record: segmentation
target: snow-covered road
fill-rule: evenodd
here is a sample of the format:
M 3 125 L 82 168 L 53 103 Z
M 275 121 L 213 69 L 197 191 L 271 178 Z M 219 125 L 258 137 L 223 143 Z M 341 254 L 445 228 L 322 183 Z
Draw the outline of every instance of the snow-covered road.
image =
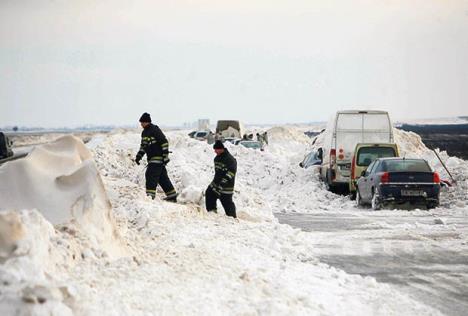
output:
M 281 223 L 286 223 L 310 233 L 315 245 L 312 252 L 321 261 L 337 268 L 342 269 L 348 273 L 374 277 L 377 281 L 392 284 L 415 299 L 438 309 L 447 315 L 465 315 L 468 308 L 468 245 L 466 237 L 468 233 L 468 214 L 464 212 L 457 214 L 441 214 L 443 219 L 431 214 L 420 212 L 387 211 L 379 212 L 365 211 L 356 209 L 348 212 L 319 212 L 312 214 L 276 214 Z

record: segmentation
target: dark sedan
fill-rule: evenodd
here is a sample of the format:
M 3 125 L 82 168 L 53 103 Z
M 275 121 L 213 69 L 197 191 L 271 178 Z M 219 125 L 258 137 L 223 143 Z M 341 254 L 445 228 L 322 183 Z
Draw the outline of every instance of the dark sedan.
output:
M 357 183 L 357 194 L 356 199 L 359 206 L 366 204 L 371 204 L 373 209 L 377 210 L 390 203 L 398 203 L 425 204 L 428 209 L 439 206 L 440 179 L 439 175 L 433 171 L 427 162 L 423 159 L 387 158 L 381 158 L 376 160 L 363 172 L 361 177 Z

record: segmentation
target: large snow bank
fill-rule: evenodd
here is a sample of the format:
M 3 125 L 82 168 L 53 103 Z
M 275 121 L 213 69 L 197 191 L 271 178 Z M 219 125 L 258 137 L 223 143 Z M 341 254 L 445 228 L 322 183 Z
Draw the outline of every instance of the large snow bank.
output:
M 1 286 L 0 295 L 0 315 L 72 315 L 71 309 L 66 304 L 71 304 L 72 299 L 66 286 L 56 284 L 51 280 L 51 276 L 59 272 L 59 266 L 72 266 L 71 257 L 76 249 L 69 244 L 63 243 L 58 245 L 58 234 L 53 227 L 38 211 L 6 211 L 0 212 L 0 282 Z
M 48 221 L 55 225 L 61 224 L 74 225 L 83 232 L 98 245 L 105 248 L 110 253 L 116 253 L 120 251 L 117 240 L 117 233 L 112 213 L 112 209 L 99 173 L 95 165 L 90 152 L 78 137 L 64 136 L 49 144 L 36 147 L 26 158 L 8 163 L 0 168 L 0 210 L 11 210 L 38 209 Z
M 68 270 L 80 261 L 91 257 L 116 258 L 126 253 L 121 241 L 108 197 L 98 170 L 94 163 L 90 152 L 80 139 L 72 136 L 66 136 L 48 144 L 36 147 L 26 158 L 4 164 L 0 169 L 0 282 L 2 286 L 0 293 L 0 315 L 71 315 L 74 298 L 73 290 L 60 281 L 66 278 Z

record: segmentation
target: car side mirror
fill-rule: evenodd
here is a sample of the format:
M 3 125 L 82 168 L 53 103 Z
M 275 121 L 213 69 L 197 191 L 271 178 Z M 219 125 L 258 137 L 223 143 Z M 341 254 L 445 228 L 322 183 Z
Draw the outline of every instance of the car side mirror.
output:
M 303 162 L 300 162 L 299 165 L 301 168 L 304 168 Z
M 361 172 L 361 176 L 365 176 L 366 174 L 366 170 L 364 170 Z

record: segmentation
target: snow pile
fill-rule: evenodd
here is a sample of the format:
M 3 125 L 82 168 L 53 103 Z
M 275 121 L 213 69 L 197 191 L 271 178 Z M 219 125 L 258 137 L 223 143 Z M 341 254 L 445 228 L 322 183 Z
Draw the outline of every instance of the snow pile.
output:
M 273 143 L 277 143 L 292 142 L 297 143 L 308 144 L 311 142 L 310 138 L 305 135 L 303 131 L 293 127 L 286 127 L 281 126 L 277 127 L 274 127 L 268 130 L 268 134 L 269 140 Z
M 0 264 L 0 282 L 4 287 L 1 292 L 0 301 L 0 314 L 36 314 L 67 315 L 71 313 L 74 297 L 71 290 L 60 282 L 68 275 L 68 270 L 81 260 L 91 257 L 115 258 L 124 254 L 125 250 L 121 243 L 109 200 L 100 176 L 89 151 L 79 139 L 72 136 L 65 136 L 49 144 L 36 147 L 27 158 L 7 163 L 0 168 Z
M 70 281 L 80 288 L 80 301 L 88 303 L 75 309 L 74 313 L 111 314 L 262 314 L 388 315 L 438 314 L 432 310 L 410 299 L 388 286 L 376 283 L 374 279 L 353 276 L 319 263 L 311 254 L 309 234 L 279 224 L 271 215 L 276 205 L 270 201 L 276 189 L 281 188 L 286 192 L 285 178 L 292 162 L 299 153 L 288 150 L 292 146 L 305 146 L 291 138 L 284 148 L 273 140 L 272 144 L 280 154 L 273 153 L 270 147 L 264 152 L 233 146 L 228 147 L 238 160 L 239 168 L 235 199 L 239 210 L 240 220 L 204 212 L 202 192 L 212 179 L 214 154 L 211 145 L 187 138 L 184 132 L 169 133 L 172 155 L 168 168 L 170 176 L 180 193 L 183 206 L 160 201 L 161 191 L 155 201 L 144 197 L 143 166 L 136 167 L 131 161 L 138 147 L 139 133 L 116 134 L 93 144 L 93 151 L 104 178 L 117 218 L 128 223 L 128 229 L 121 232 L 135 256 L 110 262 L 101 260 L 84 262 L 70 271 Z M 271 185 L 271 191 L 264 192 Z
M 468 201 L 466 198 L 466 194 L 468 191 L 468 161 L 463 160 L 455 157 L 451 157 L 444 151 L 437 151 L 440 157 L 447 167 L 457 183 L 456 185 L 446 190 L 443 190 L 441 194 L 441 205 L 445 207 L 463 207 L 468 206 Z M 395 141 L 399 147 L 401 156 L 411 158 L 422 158 L 428 161 L 432 168 L 440 174 L 442 179 L 452 182 L 451 178 L 434 152 L 430 149 L 426 147 L 422 141 L 420 136 L 415 133 L 403 131 L 398 129 L 394 129 Z
M 406 315 L 433 315 L 437 312 L 409 298 L 392 287 L 378 283 L 373 279 L 349 274 L 320 263 L 315 257 L 311 235 L 278 223 L 272 212 L 289 211 L 313 211 L 323 207 L 340 209 L 354 204 L 348 199 L 326 192 L 313 171 L 300 169 L 298 165 L 311 141 L 295 128 L 270 129 L 270 144 L 264 152 L 228 145 L 231 152 L 237 159 L 239 168 L 234 199 L 238 208 L 239 219 L 228 218 L 221 214 L 207 214 L 204 210 L 203 192 L 213 178 L 213 148 L 208 144 L 188 138 L 185 132 L 168 132 L 171 154 L 168 172 L 180 194 L 181 205 L 161 201 L 162 192 L 158 192 L 156 201 L 146 197 L 144 187 L 144 166 L 136 166 L 132 161 L 139 147 L 140 133 L 135 131 L 121 131 L 94 139 L 89 144 L 109 198 L 112 203 L 116 223 L 115 232 L 128 247 L 128 256 L 116 259 L 101 252 L 89 240 L 94 234 L 84 234 L 69 223 L 54 227 L 46 219 L 60 223 L 68 218 L 39 195 L 51 192 L 62 198 L 76 198 L 81 202 L 72 207 L 59 198 L 58 204 L 63 213 L 82 214 L 84 218 L 71 217 L 72 222 L 105 225 L 103 217 L 87 213 L 88 209 L 107 209 L 108 201 L 86 148 L 61 140 L 27 159 L 23 164 L 12 164 L 9 175 L 18 175 L 19 170 L 28 170 L 51 188 L 33 191 L 27 201 L 33 201 L 38 211 L 2 212 L 0 219 L 0 281 L 6 286 L 0 293 L 0 314 L 28 313 L 32 314 L 81 315 L 216 314 L 237 314 Z M 70 186 L 60 186 L 49 178 L 62 179 L 70 176 L 73 181 L 65 182 Z M 39 173 L 39 165 L 58 172 Z M 0 193 L 5 193 L 6 187 L 0 187 Z M 74 190 L 81 192 L 81 200 Z M 62 158 L 54 161 L 54 155 Z
M 171 154 L 168 169 L 171 178 L 176 189 L 179 193 L 179 202 L 192 205 L 200 208 L 204 208 L 204 193 L 213 178 L 214 172 L 213 160 L 215 155 L 211 145 L 187 137 L 185 132 L 171 133 L 170 150 L 178 154 Z M 135 148 L 139 146 L 140 134 L 128 132 L 121 134 L 116 134 L 98 145 L 93 142 L 93 150 L 98 167 L 104 176 L 120 179 L 131 182 L 126 184 L 133 186 L 135 193 L 131 196 L 141 199 L 145 199 L 144 191 L 136 189 L 145 186 L 144 174 L 145 166 L 136 166 L 132 160 L 135 156 Z M 268 205 L 262 198 L 259 190 L 250 190 L 251 183 L 240 180 L 244 172 L 249 173 L 254 171 L 243 165 L 244 159 L 238 160 L 239 180 L 236 184 L 237 200 L 240 216 L 255 217 L 266 219 L 274 217 Z M 251 150 L 243 147 L 225 144 L 236 158 L 243 154 L 251 155 L 253 161 L 257 160 L 265 164 L 269 162 L 259 158 L 264 154 L 259 151 Z M 159 191 L 158 196 L 164 196 L 163 192 Z M 110 188 L 109 195 L 114 194 Z M 223 212 L 221 207 L 218 211 Z M 263 172 L 264 168 L 258 171 Z
M 116 254 L 120 252 L 117 239 L 117 234 L 110 203 L 98 171 L 92 159 L 91 154 L 81 140 L 72 136 L 65 136 L 49 144 L 36 147 L 27 158 L 6 164 L 0 168 L 0 192 L 1 210 L 38 209 L 47 220 L 54 224 L 72 224 L 89 236 L 96 244 L 104 248 L 111 254 Z
M 59 272 L 61 266 L 72 266 L 72 260 L 66 260 L 72 255 L 73 247 L 56 244 L 58 234 L 50 223 L 37 211 L 22 211 L 20 212 L 0 212 L 0 271 L 0 283 L 2 287 L 0 295 L 0 315 L 72 315 L 71 309 L 67 305 L 73 304 L 73 299 L 67 286 L 59 285 L 52 280 L 50 276 Z

